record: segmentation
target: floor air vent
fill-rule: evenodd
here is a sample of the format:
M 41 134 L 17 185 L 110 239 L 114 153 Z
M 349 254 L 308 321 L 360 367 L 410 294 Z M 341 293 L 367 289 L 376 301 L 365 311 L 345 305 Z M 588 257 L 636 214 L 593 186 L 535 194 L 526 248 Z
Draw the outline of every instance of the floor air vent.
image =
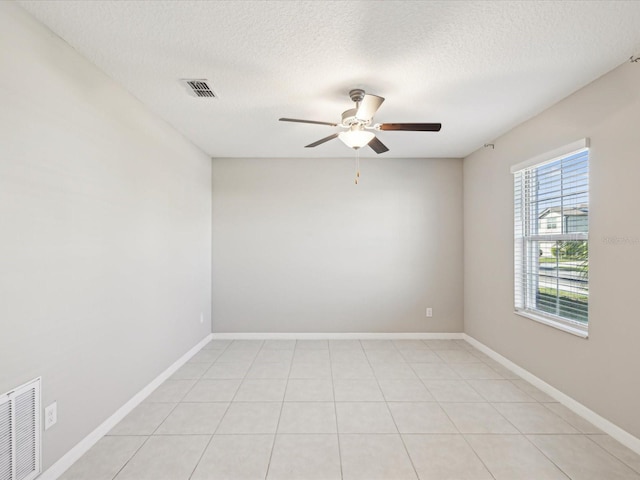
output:
M 0 396 L 0 480 L 33 480 L 40 472 L 40 378 Z
M 210 87 L 205 79 L 183 79 L 181 81 L 191 95 L 196 97 L 205 98 L 217 98 L 217 96 Z

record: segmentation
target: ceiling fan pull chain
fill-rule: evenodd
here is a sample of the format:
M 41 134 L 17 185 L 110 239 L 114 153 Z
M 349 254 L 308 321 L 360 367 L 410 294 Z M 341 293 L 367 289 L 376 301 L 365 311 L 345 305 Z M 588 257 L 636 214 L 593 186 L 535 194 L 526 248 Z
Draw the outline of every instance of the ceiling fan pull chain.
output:
M 359 149 L 356 149 L 356 169 L 355 184 L 357 185 L 359 181 L 360 174 L 359 165 Z

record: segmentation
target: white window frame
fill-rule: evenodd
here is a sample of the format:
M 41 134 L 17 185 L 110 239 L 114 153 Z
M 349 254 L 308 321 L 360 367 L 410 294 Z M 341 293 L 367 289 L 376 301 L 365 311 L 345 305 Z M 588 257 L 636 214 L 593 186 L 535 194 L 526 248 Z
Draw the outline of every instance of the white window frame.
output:
M 526 234 L 526 221 L 523 217 L 527 205 L 525 195 L 516 191 L 516 183 L 514 180 L 514 305 L 516 314 L 584 338 L 588 338 L 588 325 L 580 322 L 527 307 L 526 297 L 536 293 L 531 291 L 532 288 L 537 291 L 537 285 L 528 284 L 525 260 L 527 241 L 535 240 L 542 241 L 563 241 L 578 240 L 589 241 L 589 233 L 541 234 Z M 515 180 L 519 174 L 525 174 L 526 170 L 537 168 L 589 149 L 589 139 L 585 138 L 517 164 L 510 168 Z M 516 203 L 520 197 L 520 206 Z

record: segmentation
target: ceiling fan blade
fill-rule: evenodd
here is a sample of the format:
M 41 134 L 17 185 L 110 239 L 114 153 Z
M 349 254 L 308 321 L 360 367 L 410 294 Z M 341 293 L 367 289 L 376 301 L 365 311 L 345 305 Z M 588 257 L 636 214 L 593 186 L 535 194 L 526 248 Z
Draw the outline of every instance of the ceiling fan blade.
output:
M 389 149 L 376 137 L 375 137 L 369 142 L 368 146 L 372 148 L 377 154 L 380 154 L 388 151 Z
M 391 130 L 402 131 L 431 131 L 436 132 L 440 131 L 441 127 L 441 123 L 384 123 L 379 125 L 379 129 L 382 130 L 393 131 Z
M 310 148 L 314 147 L 338 137 L 339 133 L 335 133 L 310 144 L 305 146 L 305 148 Z
M 280 118 L 279 121 L 291 122 L 302 123 L 315 124 L 333 126 L 337 126 L 337 124 L 333 123 L 327 122 L 308 120 L 299 119 L 285 118 Z
M 366 94 L 362 100 L 359 104 L 358 109 L 355 116 L 358 120 L 366 121 L 371 120 L 385 99 L 382 97 L 374 95 Z

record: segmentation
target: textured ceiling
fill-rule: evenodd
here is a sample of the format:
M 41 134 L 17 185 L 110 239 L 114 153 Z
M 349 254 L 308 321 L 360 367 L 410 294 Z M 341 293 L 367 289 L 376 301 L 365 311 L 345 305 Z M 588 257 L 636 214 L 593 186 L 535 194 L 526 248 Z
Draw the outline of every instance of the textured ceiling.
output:
M 302 147 L 337 130 L 331 127 L 277 122 L 279 116 L 338 122 L 342 111 L 354 107 L 346 93 L 355 86 L 387 98 L 375 117 L 376 122 L 442 122 L 441 133 L 407 132 L 381 132 L 377 135 L 390 149 L 384 157 L 463 157 L 640 52 L 640 2 L 634 1 L 141 1 L 20 1 L 22 6 L 212 157 L 343 157 L 352 155 L 338 139 L 310 150 Z M 181 78 L 208 78 L 220 99 L 211 101 L 190 97 L 179 82 Z M 369 148 L 361 150 L 364 156 L 376 156 Z

